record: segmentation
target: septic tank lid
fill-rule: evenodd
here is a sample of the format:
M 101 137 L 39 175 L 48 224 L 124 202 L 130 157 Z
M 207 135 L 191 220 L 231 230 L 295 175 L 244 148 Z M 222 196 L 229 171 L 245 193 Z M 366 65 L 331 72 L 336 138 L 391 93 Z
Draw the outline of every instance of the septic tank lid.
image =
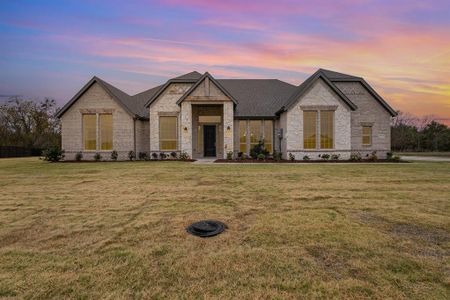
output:
M 196 222 L 190 225 L 186 228 L 187 232 L 191 233 L 193 235 L 201 237 L 209 237 L 214 236 L 221 233 L 225 230 L 226 226 L 225 224 L 219 221 L 213 220 L 201 220 L 203 221 Z

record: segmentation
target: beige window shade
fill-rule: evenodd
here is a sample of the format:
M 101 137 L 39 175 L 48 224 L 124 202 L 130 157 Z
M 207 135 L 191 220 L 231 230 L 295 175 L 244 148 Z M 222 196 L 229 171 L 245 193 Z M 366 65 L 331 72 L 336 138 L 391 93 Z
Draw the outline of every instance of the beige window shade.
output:
M 304 111 L 303 114 L 303 133 L 304 145 L 304 149 L 314 149 L 316 148 L 317 130 L 317 111 Z
M 334 111 L 320 111 L 320 148 L 323 149 L 332 149 L 334 144 Z
M 173 116 L 160 116 L 159 120 L 160 136 L 160 150 L 176 150 L 177 148 L 177 117 Z
M 97 125 L 96 126 L 97 121 L 97 117 L 96 114 L 83 114 L 82 117 L 83 134 L 84 148 L 86 150 L 96 150 L 97 140 L 97 135 L 96 131 Z
M 100 120 L 98 121 L 100 121 L 99 126 L 100 124 L 100 139 L 101 145 L 100 149 L 103 150 L 112 150 L 113 148 L 113 121 L 112 114 L 100 114 L 99 116 Z

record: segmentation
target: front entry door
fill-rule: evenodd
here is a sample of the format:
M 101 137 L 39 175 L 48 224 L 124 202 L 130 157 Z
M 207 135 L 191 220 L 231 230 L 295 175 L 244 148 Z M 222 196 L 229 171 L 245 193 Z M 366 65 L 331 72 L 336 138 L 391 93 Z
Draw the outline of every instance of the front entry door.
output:
M 216 126 L 214 125 L 205 125 L 203 126 L 204 134 L 204 156 L 207 157 L 216 156 Z

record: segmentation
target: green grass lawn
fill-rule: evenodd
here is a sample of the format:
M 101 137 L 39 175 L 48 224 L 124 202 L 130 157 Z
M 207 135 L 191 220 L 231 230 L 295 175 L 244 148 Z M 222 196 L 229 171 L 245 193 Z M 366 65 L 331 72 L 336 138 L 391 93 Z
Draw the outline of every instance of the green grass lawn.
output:
M 27 159 L 0 159 L 0 296 L 24 298 L 241 298 L 307 298 L 450 299 L 450 163 L 368 164 L 317 164 L 201 165 L 179 162 L 62 163 L 57 164 Z M 213 238 L 203 239 L 186 234 L 185 227 L 190 223 L 204 218 L 221 220 L 229 225 L 228 231 Z

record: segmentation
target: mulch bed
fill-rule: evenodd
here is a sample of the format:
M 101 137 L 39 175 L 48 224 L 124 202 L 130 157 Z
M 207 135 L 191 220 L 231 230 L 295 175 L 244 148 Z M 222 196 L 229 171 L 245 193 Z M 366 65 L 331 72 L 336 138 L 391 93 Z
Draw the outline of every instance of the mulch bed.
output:
M 103 163 L 110 162 L 108 163 L 115 162 L 113 163 L 126 162 L 153 162 L 168 161 L 187 162 L 194 162 L 197 160 L 193 159 L 182 160 L 180 159 L 163 159 L 165 160 L 159 159 L 151 159 L 149 160 L 132 160 L 134 161 L 126 160 L 119 160 L 115 161 L 109 160 L 102 160 L 98 161 L 92 160 L 83 160 L 79 161 L 73 160 L 65 160 L 57 162 L 59 163 Z
M 272 159 L 264 160 L 249 159 L 241 160 L 232 160 L 222 159 L 218 159 L 213 162 L 216 163 L 270 163 L 409 163 L 406 161 L 394 161 L 383 159 L 379 159 L 375 161 L 361 160 L 361 161 L 339 160 L 284 160 L 276 161 Z

